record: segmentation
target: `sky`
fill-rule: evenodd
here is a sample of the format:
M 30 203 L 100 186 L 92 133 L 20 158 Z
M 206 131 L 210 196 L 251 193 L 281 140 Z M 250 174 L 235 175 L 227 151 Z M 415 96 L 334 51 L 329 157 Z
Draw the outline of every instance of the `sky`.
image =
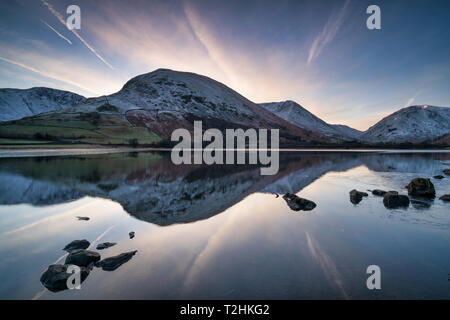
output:
M 270 0 L 159 0 L 95 0 L 2 0 L 0 4 L 0 88 L 26 88 L 42 86 L 71 91 L 89 97 L 99 96 L 119 91 L 126 81 L 135 76 L 161 68 L 193 72 L 205 75 L 223 83 L 256 103 L 290 100 L 295 101 L 327 122 L 345 124 L 363 131 L 387 115 L 405 106 L 425 104 L 450 107 L 450 0 L 438 1 L 390 0 L 386 1 L 364 0 Z M 67 6 L 77 4 L 81 10 L 81 30 L 69 30 L 66 26 Z M 368 5 L 377 4 L 381 10 L 381 30 L 369 30 L 366 25 Z

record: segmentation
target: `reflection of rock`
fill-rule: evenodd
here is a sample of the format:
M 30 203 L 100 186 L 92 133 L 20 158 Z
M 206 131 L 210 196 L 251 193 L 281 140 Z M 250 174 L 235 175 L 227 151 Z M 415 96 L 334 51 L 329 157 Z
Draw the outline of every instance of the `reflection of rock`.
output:
M 385 195 L 383 199 L 383 202 L 386 208 L 408 207 L 410 202 L 408 197 L 404 195 L 399 195 L 398 192 L 394 191 L 390 191 L 385 194 Z
M 444 176 L 440 175 L 436 175 L 434 176 L 433 177 L 433 178 L 438 179 L 439 179 L 439 180 L 444 178 Z
M 86 249 L 89 247 L 90 243 L 90 242 L 85 239 L 81 240 L 75 240 L 65 246 L 63 250 L 70 252 L 71 251 L 78 249 Z
M 313 202 L 309 200 L 302 198 L 299 197 L 293 194 L 288 193 L 283 196 L 283 198 L 287 203 L 290 208 L 295 211 L 301 211 L 299 210 L 305 211 L 309 211 L 315 208 L 317 205 Z
M 79 266 L 87 266 L 91 263 L 94 263 L 100 260 L 100 255 L 99 253 L 88 250 L 83 249 L 79 249 L 71 252 L 67 257 L 65 261 L 65 264 L 73 264 Z
M 423 178 L 414 178 L 408 185 L 408 194 L 413 196 L 428 197 L 435 197 L 435 189 L 433 183 L 429 180 L 431 179 Z
M 100 267 L 105 271 L 113 271 L 120 267 L 123 264 L 127 262 L 136 254 L 137 250 L 133 251 L 132 251 L 120 254 L 116 256 L 104 259 L 96 263 L 95 264 L 96 267 Z
M 76 218 L 79 220 L 86 221 L 90 220 L 90 218 L 88 217 L 77 216 Z
M 103 242 L 105 243 L 98 244 L 96 248 L 98 250 L 103 250 L 113 246 L 117 244 L 116 243 L 108 242 Z
M 68 289 L 67 286 L 67 282 L 68 278 L 73 274 L 71 273 L 66 273 L 69 266 L 68 264 L 62 265 L 54 264 L 56 265 L 50 265 L 46 271 L 42 275 L 40 279 L 41 283 L 49 290 L 53 292 L 56 292 Z M 89 274 L 89 269 L 85 267 L 80 267 L 80 279 L 82 283 L 85 280 Z
M 382 190 L 376 189 L 372 191 L 372 194 L 378 196 L 384 196 L 387 192 Z
M 410 201 L 413 206 L 414 207 L 418 209 L 429 208 L 430 208 L 431 205 L 429 203 L 422 201 L 413 199 L 411 200 Z
M 349 194 L 350 194 L 350 200 L 353 204 L 357 204 L 361 201 L 363 197 L 367 197 L 368 195 L 367 193 L 358 191 L 354 189 L 355 190 L 351 190 Z
M 448 202 L 450 201 L 450 194 L 446 194 L 446 195 L 441 196 L 439 199 L 443 201 Z

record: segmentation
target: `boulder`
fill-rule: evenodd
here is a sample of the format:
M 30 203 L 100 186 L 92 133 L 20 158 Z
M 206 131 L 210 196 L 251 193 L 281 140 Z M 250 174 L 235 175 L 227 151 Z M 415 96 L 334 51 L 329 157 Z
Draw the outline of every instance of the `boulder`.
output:
M 433 183 L 429 180 L 431 179 L 423 178 L 414 178 L 408 185 L 408 194 L 414 196 L 425 197 L 429 197 L 434 198 L 435 196 L 435 189 Z
M 100 267 L 101 268 L 105 271 L 113 271 L 120 267 L 123 264 L 127 262 L 136 254 L 137 250 L 133 251 L 132 251 L 120 254 L 119 255 L 104 259 L 96 263 L 95 264 L 96 267 Z
M 367 193 L 358 191 L 354 189 L 355 190 L 350 191 L 350 200 L 353 204 L 357 204 L 361 201 L 363 197 L 367 197 L 368 195 Z
M 129 238 L 132 239 L 135 237 L 135 233 L 136 232 L 132 231 L 130 232 L 129 233 Z
M 450 194 L 446 194 L 446 195 L 441 196 L 439 199 L 446 202 L 450 202 Z
M 74 250 L 81 249 L 86 249 L 90 246 L 90 242 L 85 239 L 81 240 L 75 240 L 65 246 L 63 249 L 64 250 L 69 252 Z
M 50 265 L 46 271 L 42 275 L 40 279 L 41 283 L 49 290 L 53 292 L 57 292 L 68 289 L 67 284 L 67 280 L 72 274 L 67 272 L 69 265 L 65 264 L 65 265 L 54 264 L 56 265 Z M 85 267 L 80 267 L 81 272 L 80 277 L 81 283 L 85 280 L 89 274 L 90 270 Z
M 399 195 L 398 192 L 394 191 L 389 191 L 384 195 L 383 202 L 386 208 L 393 209 L 393 208 L 404 207 L 408 207 L 410 202 L 408 197 L 404 195 Z
M 308 211 L 313 210 L 316 206 L 316 204 L 312 201 L 302 198 L 301 198 L 294 194 L 293 194 L 288 193 L 283 196 L 283 198 L 291 209 L 295 211 L 301 211 L 299 210 Z
M 109 242 L 106 242 L 98 244 L 96 248 L 97 250 L 101 250 L 106 249 L 115 245 L 117 244 L 115 243 Z
M 78 250 L 71 251 L 67 257 L 65 261 L 65 264 L 71 264 L 79 266 L 87 266 L 91 263 L 94 263 L 100 260 L 100 255 L 99 253 L 88 250 L 82 249 L 76 249 Z
M 376 189 L 372 191 L 372 194 L 378 196 L 384 196 L 387 192 L 383 190 Z

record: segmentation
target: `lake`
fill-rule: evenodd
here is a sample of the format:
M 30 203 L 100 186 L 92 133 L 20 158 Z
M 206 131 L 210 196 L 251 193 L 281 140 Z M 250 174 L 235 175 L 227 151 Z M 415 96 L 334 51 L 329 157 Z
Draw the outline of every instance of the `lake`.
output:
M 432 178 L 450 167 L 450 153 L 394 151 L 350 152 L 308 150 L 280 153 L 280 172 L 273 176 L 261 176 L 259 167 L 248 165 L 173 165 L 168 152 L 143 152 L 71 155 L 54 157 L 5 157 L 0 160 L 0 299 L 445 299 L 450 299 L 450 203 L 438 199 L 441 195 L 450 193 L 450 175 L 440 180 Z M 77 238 L 91 241 L 91 248 L 105 258 L 133 250 L 138 252 L 131 259 L 112 272 L 94 267 L 79 289 L 52 292 L 45 289 L 39 279 L 50 264 L 64 263 L 65 255 L 64 246 Z M 407 194 L 406 185 L 415 177 L 430 178 L 436 190 L 436 199 L 411 203 L 408 208 L 386 209 L 381 198 L 366 190 L 379 189 Z M 281 196 L 287 192 L 316 202 L 317 207 L 310 211 L 292 211 Z M 381 290 L 368 290 L 366 283 L 369 276 L 366 272 L 369 265 L 378 265 L 381 271 Z M 350 202 L 349 193 L 353 188 L 370 194 L 357 204 Z M 99 251 L 95 245 L 105 241 L 116 242 L 115 246 Z M 90 217 L 88 221 L 77 220 L 77 216 Z M 128 237 L 131 231 L 135 232 L 135 238 Z

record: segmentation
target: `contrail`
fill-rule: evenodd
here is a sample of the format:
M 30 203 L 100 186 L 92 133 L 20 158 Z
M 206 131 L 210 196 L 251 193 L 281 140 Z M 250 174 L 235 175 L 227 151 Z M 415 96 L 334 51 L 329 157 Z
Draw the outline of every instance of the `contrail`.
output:
M 73 29 L 72 30 L 68 29 L 90 50 L 93 53 L 105 64 L 109 67 L 109 68 L 114 69 L 111 64 L 106 61 L 92 46 L 79 35 L 77 31 Z M 55 10 L 51 4 L 44 0 L 40 1 L 46 6 L 47 6 L 50 11 L 63 25 L 67 27 L 66 23 L 63 17 L 59 12 Z
M 43 20 L 40 21 L 43 23 L 49 28 L 53 31 L 61 38 L 68 42 L 71 46 L 72 44 L 72 42 L 60 33 L 46 22 Z
M 93 94 L 96 95 L 97 93 L 92 91 L 88 88 L 78 83 L 51 73 L 45 72 L 24 64 L 20 62 L 16 61 L 0 56 L 0 60 L 2 60 L 9 63 L 20 67 L 25 69 L 36 73 L 42 76 L 59 81 L 75 86 Z

